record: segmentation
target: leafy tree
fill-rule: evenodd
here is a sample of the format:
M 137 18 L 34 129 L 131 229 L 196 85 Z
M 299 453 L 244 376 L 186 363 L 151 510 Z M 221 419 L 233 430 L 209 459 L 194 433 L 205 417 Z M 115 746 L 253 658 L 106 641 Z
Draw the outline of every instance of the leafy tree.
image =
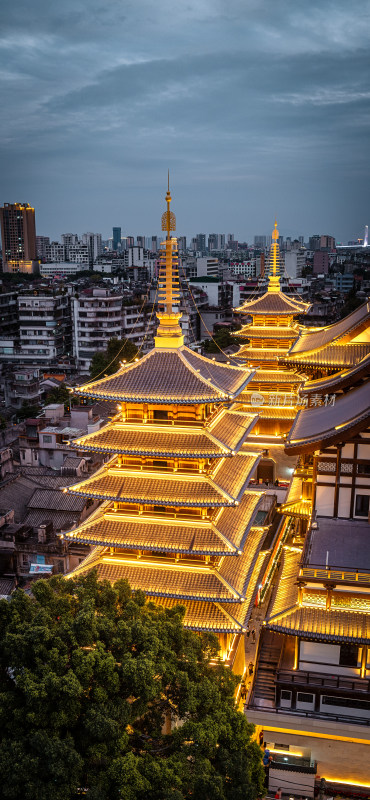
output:
M 35 418 L 40 412 L 40 405 L 28 405 L 27 401 L 23 401 L 21 408 L 17 410 L 16 414 L 18 421 L 23 421 L 29 418 Z
M 206 353 L 217 353 L 229 346 L 234 345 L 236 342 L 228 328 L 223 328 L 216 331 L 213 335 L 213 339 L 206 339 L 203 344 L 204 344 L 204 349 Z
M 91 363 L 90 372 L 91 379 L 98 376 L 102 377 L 104 373 L 110 375 L 116 372 L 119 367 L 119 362 L 124 360 L 129 361 L 133 360 L 138 354 L 138 349 L 130 340 L 113 338 L 108 341 L 107 351 L 97 351 L 94 355 Z
M 70 393 L 64 384 L 61 384 L 60 386 L 53 389 L 48 392 L 46 396 L 46 404 L 63 403 L 66 411 L 70 408 L 71 405 L 77 404 L 78 400 Z
M 127 582 L 121 579 L 113 587 L 91 573 L 86 577 L 68 580 L 60 576 L 36 582 L 32 587 L 33 597 L 17 589 L 10 601 L 0 600 L 0 747 L 1 797 L 10 800 L 75 800 L 83 790 L 88 800 L 180 800 L 255 800 L 264 789 L 260 747 L 250 739 L 253 727 L 235 707 L 233 697 L 236 679 L 222 663 L 210 666 L 218 651 L 217 639 L 211 634 L 196 635 L 182 627 L 183 608 L 165 609 L 145 600 L 142 592 L 132 593 Z M 165 718 L 173 720 L 172 732 L 164 733 Z

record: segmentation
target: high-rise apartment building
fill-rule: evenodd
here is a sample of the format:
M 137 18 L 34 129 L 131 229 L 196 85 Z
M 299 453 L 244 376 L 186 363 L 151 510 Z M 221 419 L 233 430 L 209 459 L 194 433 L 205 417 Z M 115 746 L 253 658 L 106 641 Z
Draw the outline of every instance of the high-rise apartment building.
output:
M 28 203 L 6 203 L 0 209 L 1 236 L 2 240 L 3 271 L 8 272 L 22 272 L 31 273 L 35 270 L 37 265 L 36 258 L 36 244 L 35 211 Z
M 262 249 L 266 248 L 267 241 L 267 237 L 264 235 L 255 235 L 254 238 L 254 246 Z
M 113 232 L 113 236 L 112 249 L 115 251 L 121 248 L 121 227 L 113 227 L 112 232 Z
M 206 234 L 202 233 L 200 233 L 196 235 L 196 250 L 200 252 L 205 252 L 206 250 Z

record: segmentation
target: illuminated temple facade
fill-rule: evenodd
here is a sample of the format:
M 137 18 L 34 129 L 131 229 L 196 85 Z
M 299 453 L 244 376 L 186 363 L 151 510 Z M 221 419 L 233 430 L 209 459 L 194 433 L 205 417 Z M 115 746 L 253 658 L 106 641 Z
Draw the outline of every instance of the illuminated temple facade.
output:
M 259 418 L 253 434 L 262 442 L 276 441 L 276 437 L 282 438 L 289 430 L 296 414 L 299 403 L 298 390 L 304 378 L 294 367 L 281 366 L 280 359 L 286 355 L 299 335 L 298 316 L 304 314 L 310 306 L 301 300 L 289 297 L 281 291 L 279 275 L 282 267 L 279 246 L 279 233 L 275 221 L 269 257 L 268 270 L 269 275 L 267 292 L 254 300 L 249 300 L 235 311 L 250 319 L 234 336 L 245 341 L 234 358 L 251 367 L 259 368 L 241 394 L 242 408 L 248 413 L 258 412 Z
M 333 326 L 302 333 L 290 352 L 306 354 L 305 367 L 310 366 L 315 376 L 319 367 L 328 374 L 308 380 L 300 392 L 308 404 L 298 412 L 285 443 L 286 453 L 299 459 L 285 503 L 280 507 L 287 523 L 287 536 L 283 546 L 280 568 L 267 610 L 259 647 L 259 660 L 248 708 L 248 718 L 260 727 L 269 747 L 280 750 L 285 767 L 276 762 L 270 771 L 270 791 L 282 785 L 292 792 L 298 780 L 301 794 L 312 796 L 316 775 L 327 779 L 327 793 L 334 795 L 348 784 L 348 791 L 368 793 L 370 737 L 370 426 L 370 354 L 367 344 L 370 330 L 369 307 L 367 303 Z M 334 357 L 343 367 L 333 369 Z M 307 354 L 317 353 L 317 360 Z
M 159 274 L 159 324 L 154 348 L 140 360 L 122 366 L 115 375 L 89 382 L 76 390 L 81 397 L 116 402 L 118 411 L 105 427 L 74 442 L 79 450 L 103 453 L 108 461 L 91 477 L 67 489 L 70 494 L 98 499 L 102 503 L 84 524 L 66 534 L 67 539 L 93 545 L 91 552 L 71 575 L 79 575 L 95 568 L 99 578 L 111 581 L 126 578 L 133 589 L 141 589 L 150 598 L 168 608 L 179 603 L 186 607 L 185 626 L 197 631 L 214 631 L 220 638 L 222 656 L 240 673 L 244 668 L 244 646 L 243 637 L 258 589 L 261 574 L 266 568 L 266 553 L 263 546 L 268 532 L 268 506 L 264 492 L 246 489 L 259 461 L 259 454 L 248 450 L 248 436 L 257 420 L 257 414 L 234 410 L 236 401 L 254 375 L 254 369 L 215 363 L 185 347 L 178 313 L 179 289 L 176 240 L 171 233 L 175 228 L 175 218 L 170 209 L 171 195 L 167 191 L 167 209 L 162 218 L 162 227 L 165 231 Z

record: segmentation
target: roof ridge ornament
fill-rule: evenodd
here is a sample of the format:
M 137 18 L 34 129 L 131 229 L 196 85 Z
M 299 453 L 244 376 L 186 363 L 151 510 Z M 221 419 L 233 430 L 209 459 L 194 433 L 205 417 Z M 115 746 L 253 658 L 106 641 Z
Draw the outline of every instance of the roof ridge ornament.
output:
M 184 346 L 184 337 L 179 322 L 182 316 L 178 308 L 180 297 L 180 287 L 178 267 L 178 256 L 177 239 L 171 236 L 171 232 L 176 230 L 176 218 L 174 213 L 170 210 L 171 198 L 168 169 L 168 187 L 165 200 L 167 206 L 166 210 L 162 215 L 162 230 L 166 232 L 166 238 L 161 244 L 161 250 L 158 274 L 158 304 L 161 309 L 157 314 L 159 325 L 155 339 L 155 347 L 160 349 L 167 348 L 178 348 Z

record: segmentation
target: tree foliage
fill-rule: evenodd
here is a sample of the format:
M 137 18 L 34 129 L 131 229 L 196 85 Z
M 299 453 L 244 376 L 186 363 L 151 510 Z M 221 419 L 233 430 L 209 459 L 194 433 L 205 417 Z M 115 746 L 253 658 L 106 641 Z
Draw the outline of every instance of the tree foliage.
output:
M 132 594 L 127 581 L 120 580 L 112 587 L 107 581 L 99 582 L 94 573 L 71 581 L 59 576 L 33 584 L 33 598 L 18 589 L 9 602 L 0 600 L 0 747 L 1 797 L 10 800 L 71 800 L 83 793 L 90 800 L 183 800 L 253 800 L 264 790 L 260 747 L 250 739 L 253 728 L 235 707 L 233 697 L 236 678 L 221 664 L 210 666 L 217 653 L 217 639 L 211 634 L 196 635 L 182 627 L 182 607 L 166 609 L 146 601 L 141 591 Z M 163 722 L 171 717 L 173 725 L 170 733 L 164 733 Z
M 135 344 L 131 341 L 127 339 L 118 340 L 116 337 L 109 340 L 106 351 L 97 351 L 94 355 L 91 363 L 90 372 L 90 378 L 101 377 L 105 374 L 110 375 L 115 373 L 119 367 L 119 362 L 124 360 L 129 361 L 133 360 L 138 354 L 138 350 Z
M 218 353 L 227 347 L 231 346 L 236 344 L 236 340 L 228 328 L 221 328 L 213 334 L 213 339 L 206 339 L 203 344 L 205 353 Z

